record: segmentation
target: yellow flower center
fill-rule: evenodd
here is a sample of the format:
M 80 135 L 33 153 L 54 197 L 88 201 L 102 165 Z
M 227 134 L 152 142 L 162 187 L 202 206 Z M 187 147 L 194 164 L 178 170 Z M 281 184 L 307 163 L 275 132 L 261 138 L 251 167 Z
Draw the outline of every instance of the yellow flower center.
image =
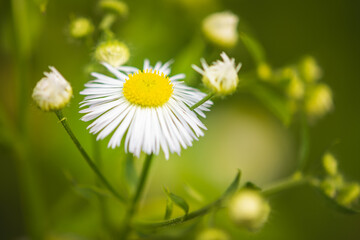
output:
M 173 85 L 168 77 L 162 73 L 161 74 L 156 70 L 153 74 L 152 70 L 144 71 L 143 72 L 139 70 L 139 71 L 133 74 L 129 74 L 127 79 L 123 86 L 123 93 L 126 99 L 131 103 L 145 107 L 155 107 L 160 106 L 167 102 L 171 96 L 173 92 Z

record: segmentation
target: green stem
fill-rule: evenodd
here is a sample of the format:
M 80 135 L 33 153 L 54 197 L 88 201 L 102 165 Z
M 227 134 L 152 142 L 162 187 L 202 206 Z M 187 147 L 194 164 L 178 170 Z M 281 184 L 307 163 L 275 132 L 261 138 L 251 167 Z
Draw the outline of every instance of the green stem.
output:
M 198 102 L 192 106 L 191 105 L 190 110 L 194 111 L 192 110 L 194 110 L 201 105 L 213 97 L 215 94 L 216 93 L 212 92 L 208 94 L 202 99 Z
M 301 118 L 300 135 L 300 146 L 298 159 L 298 171 L 302 171 L 305 169 L 308 158 L 310 146 L 309 139 L 309 128 L 306 116 L 305 114 L 302 114 Z
M 134 196 L 127 209 L 127 211 L 124 220 L 124 231 L 121 238 L 126 239 L 130 231 L 130 223 L 137 208 L 139 200 L 142 194 L 147 178 L 152 161 L 153 157 L 153 154 L 149 154 L 151 155 L 146 155 L 145 161 L 142 170 L 138 184 Z
M 268 188 L 262 191 L 263 195 L 266 196 L 270 196 L 278 193 L 304 184 L 309 183 L 310 179 L 309 177 L 305 177 L 299 176 L 297 177 L 293 176 L 289 178 L 287 178 Z
M 63 115 L 62 110 L 57 110 L 59 111 L 55 111 L 55 113 L 73 142 L 76 146 L 87 163 L 97 176 L 99 179 L 103 184 L 113 195 L 115 197 L 121 202 L 125 202 L 125 198 L 118 193 L 110 184 L 104 176 L 91 159 L 89 155 L 86 152 L 70 128 L 68 124 L 67 120 Z

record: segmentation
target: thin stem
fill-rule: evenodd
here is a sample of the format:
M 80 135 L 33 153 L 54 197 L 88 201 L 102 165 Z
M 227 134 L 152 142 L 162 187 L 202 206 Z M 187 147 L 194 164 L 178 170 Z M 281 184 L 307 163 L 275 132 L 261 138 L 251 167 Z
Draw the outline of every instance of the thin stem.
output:
M 202 99 L 198 102 L 192 106 L 191 105 L 190 110 L 194 111 L 192 110 L 194 110 L 201 105 L 213 97 L 215 94 L 216 93 L 212 92 L 208 94 Z
M 104 176 L 91 159 L 89 155 L 86 152 L 70 128 L 68 124 L 67 120 L 63 115 L 62 110 L 57 110 L 59 111 L 55 111 L 55 113 L 73 142 L 76 146 L 87 163 L 97 176 L 103 184 L 113 195 L 115 197 L 121 202 L 125 202 L 125 198 L 118 193 L 110 184 Z
M 270 187 L 266 189 L 262 192 L 264 196 L 268 196 L 273 195 L 288 189 L 308 183 L 309 183 L 310 179 L 309 177 L 295 176 L 296 175 L 293 176 L 285 179 Z
M 130 223 L 137 208 L 139 200 L 142 194 L 147 178 L 152 161 L 153 157 L 153 154 L 149 154 L 151 155 L 146 155 L 145 161 L 142 170 L 138 184 L 134 196 L 127 209 L 127 210 L 124 221 L 125 224 L 124 229 L 123 235 L 122 236 L 125 240 L 130 231 Z
M 300 135 L 300 146 L 298 159 L 298 169 L 299 171 L 303 171 L 306 166 L 306 165 L 308 158 L 310 147 L 309 128 L 306 116 L 305 114 L 302 114 L 301 118 Z

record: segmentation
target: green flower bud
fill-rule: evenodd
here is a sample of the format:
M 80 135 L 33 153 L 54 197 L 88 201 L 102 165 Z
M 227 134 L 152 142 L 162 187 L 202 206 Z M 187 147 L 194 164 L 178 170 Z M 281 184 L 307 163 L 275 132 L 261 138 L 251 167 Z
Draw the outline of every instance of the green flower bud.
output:
M 72 37 L 77 38 L 82 38 L 89 35 L 93 33 L 94 29 L 94 27 L 90 20 L 86 18 L 82 17 L 78 18 L 77 18 L 71 21 L 70 26 L 70 33 Z
M 326 85 L 324 84 L 318 84 L 308 91 L 305 101 L 305 110 L 307 114 L 310 119 L 314 120 L 321 117 L 330 111 L 333 107 L 333 102 L 331 89 Z
M 301 62 L 299 68 L 301 76 L 305 81 L 311 83 L 311 82 L 315 82 L 322 77 L 322 72 L 316 61 L 313 57 L 307 56 L 309 57 L 305 57 Z
M 213 228 L 209 228 L 201 232 L 200 233 L 196 238 L 196 240 L 230 240 L 229 236 L 223 231 L 219 229 Z
M 51 70 L 51 72 L 44 72 L 45 77 L 40 80 L 36 85 L 33 91 L 32 97 L 35 102 L 40 109 L 44 111 L 54 111 L 59 110 L 65 107 L 69 102 L 72 96 L 72 88 L 68 81 L 66 81 L 64 77 L 53 67 L 49 67 Z
M 105 62 L 115 67 L 121 66 L 122 65 L 127 62 L 130 56 L 130 53 L 128 47 L 123 43 L 117 40 L 111 40 L 100 43 L 97 47 L 95 53 L 95 57 L 97 61 L 101 62 Z
M 326 153 L 323 158 L 323 166 L 327 174 L 332 175 L 330 176 L 335 176 L 337 174 L 338 170 L 338 165 L 336 160 L 334 156 L 330 153 Z
M 270 66 L 266 63 L 262 63 L 258 65 L 257 69 L 257 73 L 258 77 L 262 80 L 267 81 L 272 77 L 272 70 Z
M 235 46 L 238 40 L 237 26 L 239 19 L 236 15 L 230 12 L 221 12 L 219 13 L 215 13 L 210 15 L 203 20 L 202 26 L 202 30 L 206 38 L 211 42 L 218 46 L 227 48 L 231 48 Z
M 267 220 L 270 212 L 270 207 L 268 203 L 258 191 L 254 190 L 247 189 L 243 189 L 236 193 L 230 201 L 229 206 L 229 216 L 238 226 L 246 228 L 251 231 L 255 231 L 260 229 L 264 224 Z
M 99 4 L 101 8 L 106 9 L 104 10 L 109 10 L 114 12 L 120 16 L 125 17 L 127 16 L 129 11 L 128 8 L 127 4 L 121 1 L 115 0 L 101 0 Z
M 299 99 L 303 98 L 305 90 L 304 84 L 298 76 L 298 75 L 293 72 L 293 75 L 292 75 L 288 84 L 286 88 L 286 92 L 289 97 L 293 99 L 299 100 Z
M 344 180 L 342 175 L 338 174 L 336 175 L 327 177 L 320 183 L 320 187 L 326 195 L 332 198 L 333 198 L 336 196 L 338 189 L 342 188 L 344 185 Z
M 345 206 L 349 206 L 360 197 L 360 185 L 357 183 L 350 183 L 348 184 L 347 184 L 339 190 L 339 192 L 336 198 L 337 202 Z

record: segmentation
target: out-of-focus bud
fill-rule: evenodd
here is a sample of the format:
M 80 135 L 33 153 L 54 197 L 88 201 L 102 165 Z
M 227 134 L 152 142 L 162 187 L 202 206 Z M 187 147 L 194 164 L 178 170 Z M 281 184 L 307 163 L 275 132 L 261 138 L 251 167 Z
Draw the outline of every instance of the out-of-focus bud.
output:
M 338 174 L 334 176 L 330 176 L 326 178 L 320 183 L 320 187 L 325 194 L 330 197 L 333 198 L 336 196 L 338 189 L 342 188 L 344 185 L 344 180 L 342 175 Z
M 229 213 L 230 217 L 238 226 L 246 228 L 251 231 L 255 231 L 261 228 L 267 220 L 270 212 L 270 207 L 268 203 L 258 191 L 254 190 L 247 189 L 243 189 L 236 193 L 230 201 L 229 206 Z
M 33 91 L 32 97 L 35 102 L 40 109 L 44 111 L 54 111 L 59 110 L 63 108 L 67 105 L 70 100 L 72 96 L 72 88 L 70 84 L 65 79 L 54 67 L 49 67 L 51 70 L 51 72 L 44 72 L 45 77 L 40 80 L 36 85 Z
M 305 90 L 304 84 L 295 72 L 291 77 L 286 88 L 286 92 L 287 94 L 290 98 L 298 100 L 303 98 Z
M 332 176 L 335 176 L 337 174 L 338 170 L 338 166 L 337 161 L 334 156 L 330 153 L 326 153 L 323 157 L 323 166 L 326 173 Z
M 360 196 L 360 187 L 358 183 L 348 183 L 350 184 L 346 184 L 343 188 L 340 189 L 338 194 L 336 198 L 337 202 L 345 206 L 349 206 L 355 202 Z
M 301 61 L 299 68 L 301 76 L 305 81 L 310 83 L 313 82 L 314 82 L 321 78 L 322 74 L 322 70 L 321 69 L 314 58 L 310 56 L 306 57 Z
M 262 62 L 264 63 L 260 63 L 257 67 L 257 73 L 258 77 L 262 80 L 267 81 L 272 77 L 272 70 L 270 66 L 266 63 Z
M 90 20 L 86 18 L 82 17 L 80 17 L 72 20 L 70 24 L 70 33 L 73 38 L 82 38 L 89 35 L 93 33 L 94 29 L 94 27 Z
M 102 9 L 111 11 L 117 14 L 122 17 L 126 17 L 128 14 L 129 10 L 127 4 L 121 1 L 115 0 L 101 0 L 99 4 Z
M 230 240 L 229 236 L 223 231 L 219 229 L 213 228 L 208 228 L 201 232 L 197 235 L 196 240 Z
M 332 93 L 330 88 L 327 85 L 323 84 L 318 84 L 308 91 L 305 101 L 305 110 L 308 115 L 310 119 L 316 119 L 321 117 L 327 113 L 332 109 L 333 105 Z
M 234 14 L 230 12 L 221 12 L 219 13 L 215 13 L 208 16 L 203 20 L 202 27 L 203 32 L 207 39 L 211 42 L 221 47 L 230 48 L 235 46 L 238 40 L 237 26 L 240 19 Z
M 127 62 L 130 56 L 130 53 L 128 47 L 123 43 L 117 40 L 108 40 L 110 41 L 105 41 L 100 43 L 97 47 L 95 53 L 95 57 L 97 61 L 101 62 L 105 62 L 115 67 L 121 66 L 122 65 Z
M 225 53 L 223 52 L 220 54 L 223 60 L 223 61 L 219 60 L 215 62 L 209 67 L 204 59 L 201 59 L 203 70 L 195 65 L 192 65 L 193 69 L 199 73 L 203 75 L 202 81 L 205 85 L 215 93 L 219 95 L 227 95 L 232 93 L 236 90 L 239 80 L 238 76 L 238 72 L 242 66 L 240 62 L 236 67 L 234 58 L 230 59 Z

